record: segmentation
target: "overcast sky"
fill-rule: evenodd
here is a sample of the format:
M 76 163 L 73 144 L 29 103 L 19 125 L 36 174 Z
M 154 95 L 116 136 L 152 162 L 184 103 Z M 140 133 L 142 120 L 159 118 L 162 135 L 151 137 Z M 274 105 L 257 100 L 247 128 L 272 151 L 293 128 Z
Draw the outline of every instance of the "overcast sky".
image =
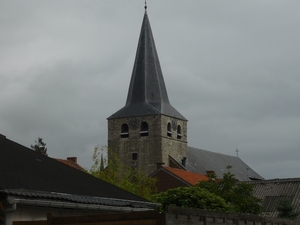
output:
M 235 1 L 165 0 L 148 0 L 148 13 L 170 101 L 173 106 L 188 119 L 188 141 L 190 146 L 235 156 L 238 147 L 240 158 L 266 179 L 300 177 L 300 65 L 299 61 L 300 43 L 300 0 L 267 0 Z M 40 136 L 46 142 L 49 156 L 59 158 L 77 156 L 79 164 L 86 168 L 91 168 L 93 150 L 95 145 L 107 145 L 107 118 L 125 105 L 139 34 L 144 13 L 144 0 L 100 0 L 21 1 L 0 1 L 0 133 L 12 140 L 28 147 Z

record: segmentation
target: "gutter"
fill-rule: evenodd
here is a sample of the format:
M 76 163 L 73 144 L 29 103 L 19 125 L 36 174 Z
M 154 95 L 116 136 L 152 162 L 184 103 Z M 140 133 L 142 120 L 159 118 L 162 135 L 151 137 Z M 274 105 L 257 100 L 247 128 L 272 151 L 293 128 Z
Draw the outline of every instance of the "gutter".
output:
M 160 205 L 161 204 L 151 203 L 148 205 L 153 207 L 145 208 L 138 208 L 126 207 L 108 206 L 104 205 L 88 204 L 77 203 L 63 202 L 54 201 L 40 200 L 21 199 L 16 199 L 9 197 L 8 202 L 13 205 L 11 209 L 8 211 L 12 212 L 16 210 L 16 204 L 20 205 L 37 206 L 41 207 L 62 208 L 72 209 L 89 210 L 94 210 L 111 211 L 115 211 L 117 212 L 124 211 L 128 212 L 133 211 L 145 211 L 154 210 L 153 208 L 159 207 Z

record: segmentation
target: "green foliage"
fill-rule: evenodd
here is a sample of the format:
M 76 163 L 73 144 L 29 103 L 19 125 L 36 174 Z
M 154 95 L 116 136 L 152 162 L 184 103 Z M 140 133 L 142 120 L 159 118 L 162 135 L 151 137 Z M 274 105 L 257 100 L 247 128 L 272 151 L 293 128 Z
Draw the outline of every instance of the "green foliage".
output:
M 215 195 L 216 194 L 211 193 L 207 190 L 194 186 L 190 187 L 181 187 L 173 189 L 170 189 L 166 191 L 153 196 L 153 200 L 158 203 L 162 204 L 162 211 L 165 211 L 167 206 L 174 205 L 174 206 L 185 207 L 197 208 L 202 209 L 216 211 L 228 211 L 228 206 L 224 200 L 220 197 Z
M 278 217 L 280 218 L 284 218 L 292 220 L 296 219 L 296 218 L 299 214 L 298 212 L 294 212 L 294 207 L 292 205 L 291 201 L 289 199 L 285 198 L 286 199 L 281 200 L 278 205 L 277 209 L 279 213 L 278 212 Z
M 105 147 L 100 148 L 99 146 L 96 146 L 94 150 L 93 159 L 94 164 L 89 171 L 90 174 L 96 177 L 130 192 L 142 197 L 146 199 L 150 199 L 152 194 L 156 192 L 156 185 L 155 187 L 156 180 L 155 178 L 151 178 L 146 175 L 142 171 L 125 166 L 114 152 L 109 152 L 109 159 L 107 160 L 104 159 L 103 155 L 107 155 L 109 150 Z M 106 164 L 108 166 L 105 168 Z
M 227 169 L 229 171 L 223 174 L 223 179 L 219 180 L 216 180 L 215 177 L 208 177 L 211 178 L 207 181 L 200 181 L 197 185 L 198 187 L 203 188 L 220 197 L 224 199 L 230 206 L 230 211 L 241 213 L 247 213 L 254 214 L 258 215 L 261 211 L 261 200 L 253 196 L 253 186 L 244 182 L 240 182 L 236 180 L 234 175 L 229 170 L 232 167 L 228 166 Z
M 35 145 L 31 145 L 31 149 L 33 149 L 33 150 L 42 154 L 47 155 L 47 152 L 46 143 L 43 142 L 42 138 L 38 137 L 38 139 L 39 140 L 35 141 Z

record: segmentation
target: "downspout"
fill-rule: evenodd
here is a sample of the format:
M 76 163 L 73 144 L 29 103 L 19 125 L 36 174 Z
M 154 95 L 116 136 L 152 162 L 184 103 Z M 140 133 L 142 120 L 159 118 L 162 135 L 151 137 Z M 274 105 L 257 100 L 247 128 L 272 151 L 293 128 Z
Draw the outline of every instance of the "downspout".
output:
M 7 205 L 11 206 L 10 208 L 6 207 L 5 208 L 5 214 L 10 213 L 15 211 L 17 207 L 16 204 L 16 202 L 14 201 L 15 200 L 9 197 L 7 197 L 7 203 L 8 203 Z
M 16 202 L 12 201 L 13 200 L 7 197 L 5 204 L 3 205 L 4 219 L 4 225 L 8 224 L 7 223 L 7 214 L 11 213 L 15 211 L 16 211 Z
M 4 211 L 5 214 L 13 212 L 16 210 L 16 202 L 13 203 L 13 205 L 12 203 L 10 208 L 5 208 Z

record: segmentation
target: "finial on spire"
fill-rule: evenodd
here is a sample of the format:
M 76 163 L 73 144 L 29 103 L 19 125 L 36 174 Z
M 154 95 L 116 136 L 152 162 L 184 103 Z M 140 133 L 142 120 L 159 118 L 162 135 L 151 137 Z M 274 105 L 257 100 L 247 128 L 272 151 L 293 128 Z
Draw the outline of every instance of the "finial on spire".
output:
M 145 1 L 145 6 L 144 7 L 146 11 L 147 8 L 147 4 L 146 0 Z

